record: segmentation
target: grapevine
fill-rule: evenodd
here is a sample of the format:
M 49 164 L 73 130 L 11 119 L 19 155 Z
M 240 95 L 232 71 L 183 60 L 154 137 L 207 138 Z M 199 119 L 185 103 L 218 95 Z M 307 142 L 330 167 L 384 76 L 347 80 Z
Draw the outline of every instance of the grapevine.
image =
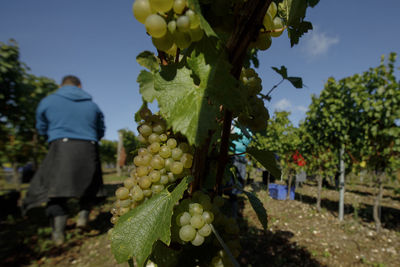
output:
M 307 3 L 298 10 L 290 9 L 291 1 L 272 1 L 148 0 L 134 0 L 132 9 L 134 17 L 143 25 L 157 51 L 156 55 L 146 50 L 138 56 L 136 61 L 147 69 L 142 70 L 137 79 L 144 104 L 135 117 L 138 124 L 138 139 L 142 145 L 133 159 L 134 170 L 115 193 L 117 199 L 111 211 L 114 227 L 110 234 L 112 250 L 118 262 L 135 261 L 140 267 L 149 259 L 162 266 L 237 266 L 241 248 L 239 240 L 240 229 L 235 212 L 223 190 L 224 183 L 233 177 L 232 172 L 226 172 L 229 167 L 229 148 L 232 144 L 231 129 L 233 119 L 237 126 L 255 133 L 266 129 L 269 113 L 264 102 L 265 97 L 262 93 L 262 82 L 254 67 L 249 66 L 258 53 L 271 47 L 273 38 L 279 37 L 287 29 L 293 46 L 302 35 L 312 28 L 311 23 L 304 21 L 305 9 L 317 3 Z M 248 198 L 263 226 L 267 228 L 267 218 L 265 209 L 255 195 L 238 187 L 239 192 Z M 267 166 L 277 176 L 280 172 L 270 154 L 253 148 L 245 153 L 254 153 L 261 163 L 268 162 Z M 159 110 L 153 114 L 147 107 L 147 102 L 158 102 Z

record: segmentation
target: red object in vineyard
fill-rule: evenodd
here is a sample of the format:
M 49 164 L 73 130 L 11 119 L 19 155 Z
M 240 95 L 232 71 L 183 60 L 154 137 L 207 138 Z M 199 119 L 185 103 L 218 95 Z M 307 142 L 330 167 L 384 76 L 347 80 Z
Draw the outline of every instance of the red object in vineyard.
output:
M 305 166 L 306 164 L 306 162 L 302 155 L 298 152 L 298 150 L 296 150 L 296 152 L 292 155 L 294 163 L 298 165 L 299 166 Z

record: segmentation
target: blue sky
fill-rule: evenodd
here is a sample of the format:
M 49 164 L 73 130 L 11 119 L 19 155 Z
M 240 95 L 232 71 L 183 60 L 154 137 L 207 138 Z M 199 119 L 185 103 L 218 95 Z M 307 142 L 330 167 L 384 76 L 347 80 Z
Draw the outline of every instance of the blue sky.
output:
M 20 45 L 21 59 L 30 67 L 33 74 L 51 77 L 59 83 L 62 77 L 67 74 L 74 74 L 81 78 L 85 90 L 90 93 L 105 114 L 107 130 L 105 138 L 117 140 L 117 129 L 128 128 L 135 131 L 136 125 L 132 116 L 141 105 L 136 78 L 141 68 L 136 62 L 135 56 L 143 50 L 155 51 L 142 25 L 136 21 L 131 12 L 133 0 L 80 0 L 59 1 L 49 0 L 3 0 L 0 4 L 0 41 L 4 42 L 13 37 Z M 267 104 L 269 111 L 284 109 L 292 112 L 291 119 L 296 124 L 302 119 L 311 100 L 311 94 L 319 94 L 328 77 L 332 76 L 338 79 L 361 72 L 379 64 L 380 56 L 392 52 L 400 53 L 400 1 L 396 0 L 373 1 L 369 0 L 342 0 L 334 1 L 323 0 L 314 8 L 308 10 L 307 17 L 314 25 L 314 30 L 302 38 L 299 45 L 291 48 L 286 34 L 274 39 L 270 49 L 259 54 L 260 64 L 259 73 L 263 81 L 264 93 L 280 80 L 278 75 L 272 71 L 270 67 L 286 65 L 289 75 L 302 77 L 307 87 L 298 91 L 285 82 L 274 91 L 271 102 Z

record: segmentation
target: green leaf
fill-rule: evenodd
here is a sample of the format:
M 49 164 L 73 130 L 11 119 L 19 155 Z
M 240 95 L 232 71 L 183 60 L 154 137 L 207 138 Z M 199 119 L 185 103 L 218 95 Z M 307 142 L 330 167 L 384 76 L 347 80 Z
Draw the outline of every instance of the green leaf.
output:
M 261 201 L 259 199 L 255 194 L 251 192 L 243 191 L 243 192 L 248 198 L 251 204 L 251 205 L 256 213 L 258 218 L 264 229 L 265 230 L 267 230 L 268 226 L 268 218 L 266 210 L 263 205 Z
M 121 217 L 115 226 L 111 236 L 111 249 L 118 263 L 127 261 L 134 256 L 139 266 L 142 266 L 152 251 L 153 244 L 158 240 L 160 240 L 169 246 L 171 235 L 170 231 L 173 208 L 177 201 L 182 198 L 183 193 L 187 189 L 189 177 L 185 177 L 180 183 L 171 193 L 165 189 L 137 207 Z
M 281 177 L 281 172 L 280 170 L 277 166 L 274 153 L 270 151 L 264 150 L 260 150 L 253 147 L 248 147 L 246 152 L 252 156 L 270 172 L 273 176 L 277 178 Z
M 156 56 L 152 52 L 148 51 L 142 51 L 136 58 L 137 62 L 142 66 L 153 72 L 158 70 L 159 68 L 159 64 Z
M 296 88 L 302 88 L 303 86 L 302 78 L 300 77 L 288 77 L 287 80 L 292 83 L 292 85 Z
M 287 79 L 288 75 L 287 77 L 287 68 L 285 66 L 281 66 L 281 68 L 279 69 L 275 67 L 272 67 L 273 70 L 282 76 L 283 79 Z
M 138 76 L 137 81 L 139 84 L 139 90 L 144 100 L 151 103 L 155 99 L 157 95 L 157 91 L 154 88 L 154 74 L 144 70 L 142 70 Z
M 173 65 L 163 67 L 160 73 L 155 74 L 155 89 L 159 92 L 157 99 L 161 113 L 166 120 L 168 125 L 173 128 L 174 132 L 179 132 L 186 136 L 190 144 L 194 145 L 198 145 L 202 143 L 208 135 L 208 130 L 212 129 L 216 129 L 217 125 L 215 119 L 218 113 L 216 107 L 209 104 L 205 95 L 205 88 L 196 86 L 191 76 L 193 72 L 186 67 L 177 68 Z
M 166 267 L 171 267 L 178 266 L 179 262 L 179 256 L 181 256 L 182 252 L 182 250 L 178 250 L 172 249 L 170 248 L 160 241 L 157 241 L 154 246 L 153 252 L 150 259 L 159 266 Z
M 199 1 L 197 0 L 189 0 L 189 7 L 191 7 L 195 12 L 197 14 L 200 16 L 200 25 L 201 29 L 203 29 L 205 33 L 208 37 L 218 37 L 217 35 L 207 21 L 202 14 L 202 13 Z

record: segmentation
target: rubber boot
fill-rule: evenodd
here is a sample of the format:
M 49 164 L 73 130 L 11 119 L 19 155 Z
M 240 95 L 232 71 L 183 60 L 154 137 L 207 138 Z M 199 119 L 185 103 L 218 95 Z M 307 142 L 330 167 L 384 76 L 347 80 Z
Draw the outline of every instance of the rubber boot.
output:
M 80 228 L 86 228 L 88 225 L 89 215 L 90 211 L 88 210 L 82 210 L 78 213 L 78 217 L 77 221 L 76 226 Z
M 52 227 L 53 227 L 52 236 L 52 241 L 56 244 L 54 245 L 58 246 L 64 243 L 65 239 L 64 231 L 65 231 L 66 224 L 68 215 L 60 215 L 62 216 L 57 216 L 53 218 Z

